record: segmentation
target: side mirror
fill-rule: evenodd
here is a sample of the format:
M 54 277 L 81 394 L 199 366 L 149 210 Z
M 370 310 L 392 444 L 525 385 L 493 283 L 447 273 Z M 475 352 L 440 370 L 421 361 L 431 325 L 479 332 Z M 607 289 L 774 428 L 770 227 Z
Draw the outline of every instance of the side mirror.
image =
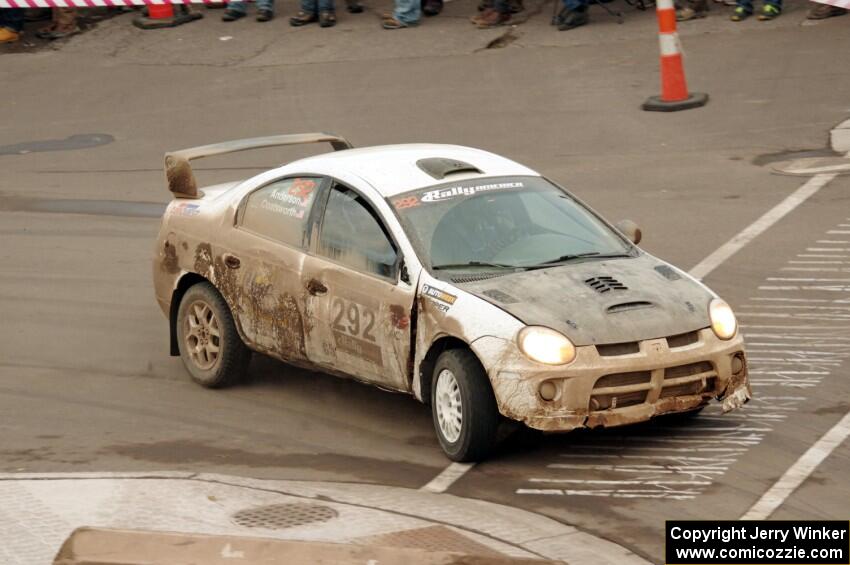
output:
M 639 244 L 642 238 L 642 231 L 636 223 L 630 220 L 622 220 L 614 225 L 615 227 L 635 245 Z

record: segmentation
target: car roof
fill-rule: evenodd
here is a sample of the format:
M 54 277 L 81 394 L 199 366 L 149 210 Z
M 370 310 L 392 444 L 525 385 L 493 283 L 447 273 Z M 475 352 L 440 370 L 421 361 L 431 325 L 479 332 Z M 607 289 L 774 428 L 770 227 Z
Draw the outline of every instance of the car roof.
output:
M 477 178 L 523 175 L 540 176 L 535 171 L 504 157 L 482 150 L 463 146 L 442 144 L 399 144 L 349 149 L 305 158 L 285 165 L 286 170 L 310 168 L 312 172 L 331 175 L 336 171 L 345 171 L 356 175 L 373 186 L 382 196 L 387 197 L 434 185 Z M 445 159 L 465 162 L 482 172 L 465 172 L 453 173 L 446 178 L 437 178 L 424 170 L 416 163 L 423 159 Z

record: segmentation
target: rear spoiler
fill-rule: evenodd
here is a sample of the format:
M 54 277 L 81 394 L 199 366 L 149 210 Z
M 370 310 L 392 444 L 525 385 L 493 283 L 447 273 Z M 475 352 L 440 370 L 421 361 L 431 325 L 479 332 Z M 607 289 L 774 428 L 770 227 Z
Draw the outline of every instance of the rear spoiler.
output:
M 200 196 L 195 178 L 189 162 L 194 159 L 248 150 L 280 146 L 325 142 L 329 142 L 335 151 L 349 149 L 353 147 L 345 138 L 327 133 L 306 133 L 302 134 L 289 134 L 236 140 L 185 149 L 165 154 L 165 172 L 169 189 L 177 198 L 196 198 Z

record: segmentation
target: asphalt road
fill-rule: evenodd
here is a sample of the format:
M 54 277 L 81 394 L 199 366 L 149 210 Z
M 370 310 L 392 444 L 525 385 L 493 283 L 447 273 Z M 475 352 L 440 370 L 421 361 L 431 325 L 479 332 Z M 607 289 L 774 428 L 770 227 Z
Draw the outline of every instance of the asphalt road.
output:
M 429 411 L 411 398 L 256 358 L 249 383 L 214 393 L 191 384 L 178 359 L 167 356 L 167 326 L 154 301 L 149 270 L 158 206 L 168 201 L 160 167 L 163 151 L 215 141 L 275 133 L 321 130 L 338 131 L 358 145 L 413 141 L 448 142 L 479 146 L 522 161 L 569 187 L 610 219 L 631 218 L 643 226 L 644 249 L 689 269 L 808 180 L 772 174 L 767 163 L 802 151 L 825 152 L 829 129 L 850 116 L 847 18 L 801 26 L 805 5 L 793 3 L 777 22 L 731 25 L 716 10 L 711 18 L 683 28 L 690 82 L 713 97 L 704 109 L 669 115 L 643 113 L 637 106 L 657 89 L 657 47 L 651 15 L 628 10 L 625 25 L 594 11 L 594 26 L 560 35 L 545 24 L 551 4 L 529 6 L 533 18 L 516 28 L 476 33 L 463 19 L 473 4 L 462 0 L 447 5 L 447 14 L 416 29 L 383 34 L 370 17 L 344 16 L 338 28 L 290 30 L 280 18 L 264 27 L 247 20 L 227 27 L 215 18 L 166 32 L 140 32 L 122 15 L 52 51 L 0 54 L 0 80 L 6 86 L 0 146 L 103 133 L 115 140 L 95 147 L 17 154 L 0 151 L 0 472 L 194 470 L 260 477 L 367 482 L 419 488 L 447 466 L 433 435 Z M 691 422 L 661 421 L 625 429 L 546 436 L 520 432 L 506 440 L 495 458 L 467 472 L 448 492 L 532 509 L 615 541 L 660 562 L 665 518 L 738 518 L 825 432 L 849 411 L 850 301 L 850 177 L 839 177 L 709 275 L 705 281 L 737 308 L 750 344 L 756 399 L 741 411 L 723 417 L 710 410 Z M 844 443 L 774 514 L 775 518 L 846 518 L 850 496 L 850 445 Z M 296 154 L 261 153 L 211 161 L 203 180 L 239 178 Z M 507 47 L 483 49 L 497 38 Z

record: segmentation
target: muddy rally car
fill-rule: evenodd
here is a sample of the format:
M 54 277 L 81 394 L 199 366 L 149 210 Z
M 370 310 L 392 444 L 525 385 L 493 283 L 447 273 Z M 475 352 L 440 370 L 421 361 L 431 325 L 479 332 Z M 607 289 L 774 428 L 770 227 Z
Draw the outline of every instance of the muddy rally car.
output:
M 206 387 L 223 387 L 244 376 L 252 352 L 408 394 L 430 405 L 439 442 L 450 459 L 466 461 L 484 458 L 493 445 L 497 427 L 503 416 L 544 432 L 636 423 L 661 414 L 697 412 L 714 397 L 729 411 L 748 401 L 750 392 L 743 341 L 731 307 L 691 276 L 637 248 L 641 233 L 631 221 L 612 226 L 567 191 L 527 167 L 485 151 L 458 146 L 414 144 L 353 149 L 345 139 L 328 134 L 296 134 L 236 141 L 193 148 L 165 155 L 168 184 L 175 197 L 165 213 L 157 241 L 153 271 L 157 299 L 170 324 L 171 354 L 181 356 L 193 380 Z M 250 149 L 315 142 L 329 142 L 335 151 L 290 163 L 243 181 L 198 188 L 190 164 L 192 159 Z

